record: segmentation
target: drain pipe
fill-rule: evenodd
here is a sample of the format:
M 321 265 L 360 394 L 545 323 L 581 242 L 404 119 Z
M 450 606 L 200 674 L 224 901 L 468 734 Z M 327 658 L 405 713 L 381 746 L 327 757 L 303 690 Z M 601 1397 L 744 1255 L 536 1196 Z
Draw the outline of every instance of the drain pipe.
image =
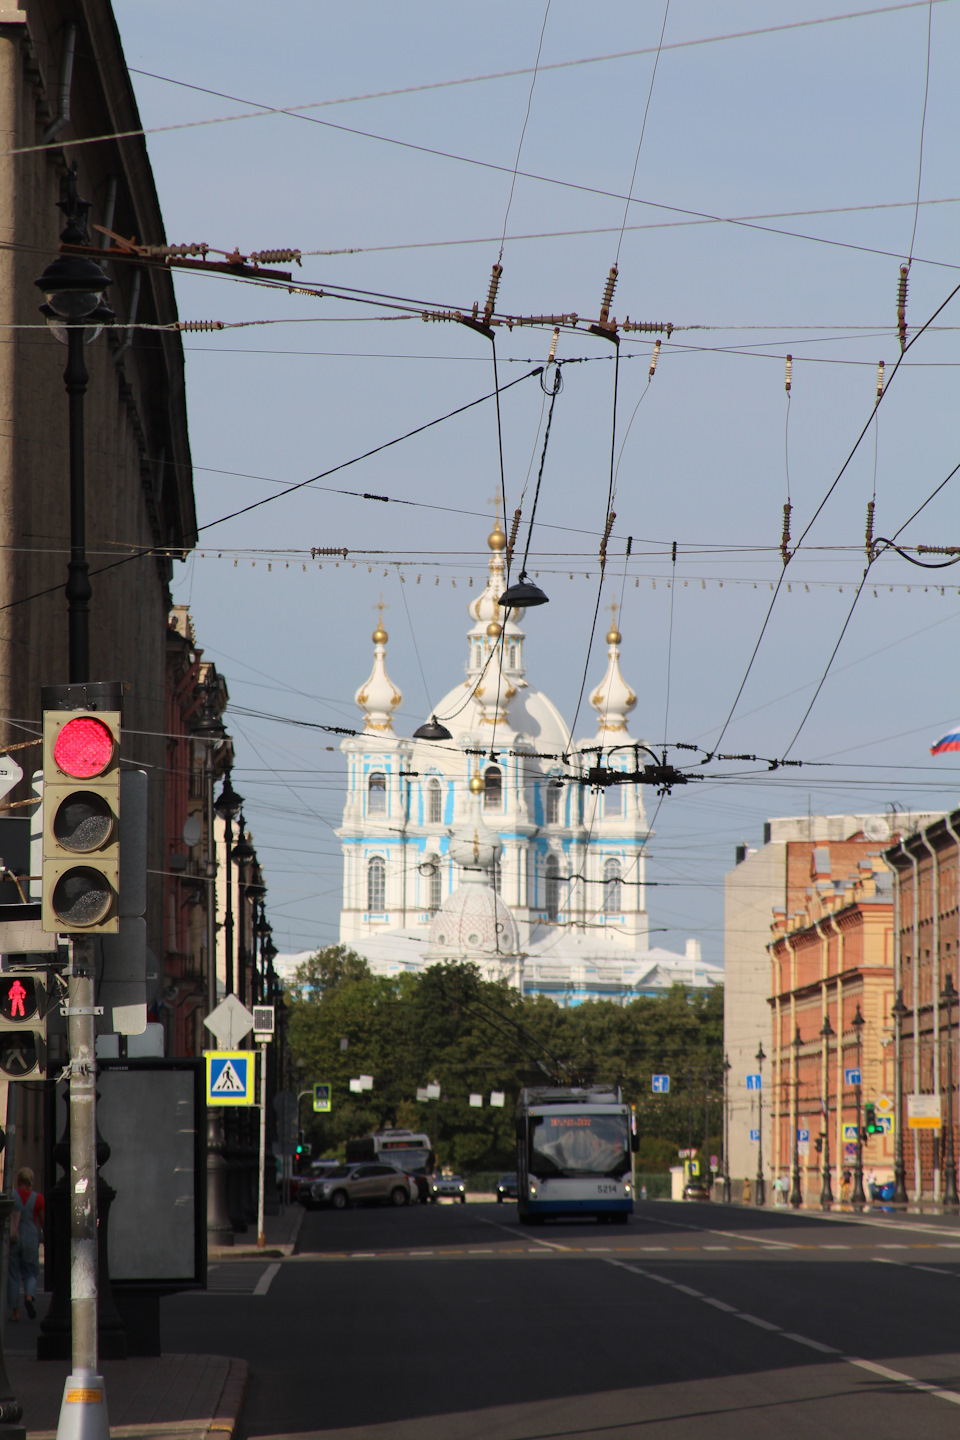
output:
M 945 818 L 945 828 L 957 847 L 958 865 L 960 865 L 960 836 L 952 825 L 952 815 L 948 812 Z M 948 1049 L 953 1043 L 951 1032 L 948 1027 L 947 1042 Z M 960 1061 L 958 1061 L 958 1066 L 955 1073 L 960 1076 Z M 952 1099 L 951 1099 L 948 1113 L 952 1113 Z M 951 1018 L 948 1014 L 948 1026 Z
M 72 23 L 65 27 L 58 86 L 58 102 L 57 115 L 42 135 L 42 143 L 47 144 L 55 138 L 70 121 L 70 110 L 72 78 L 76 41 L 76 25 Z
M 134 335 L 134 329 L 141 290 L 142 270 L 138 267 L 134 272 L 131 296 L 128 312 L 127 326 L 123 342 L 113 356 L 113 365 L 119 365 L 125 352 L 132 347 Z
M 939 1020 L 940 970 L 939 944 L 940 938 L 939 913 L 939 861 L 935 847 L 928 839 L 925 831 L 918 831 L 918 837 L 931 856 L 932 864 L 932 937 L 931 941 L 932 963 L 932 1031 L 931 1035 L 933 1058 L 932 1083 L 934 1096 L 941 1097 L 940 1072 L 940 1024 Z M 933 1180 L 935 1204 L 940 1201 L 942 1149 L 942 1130 L 935 1135 L 937 1142 Z

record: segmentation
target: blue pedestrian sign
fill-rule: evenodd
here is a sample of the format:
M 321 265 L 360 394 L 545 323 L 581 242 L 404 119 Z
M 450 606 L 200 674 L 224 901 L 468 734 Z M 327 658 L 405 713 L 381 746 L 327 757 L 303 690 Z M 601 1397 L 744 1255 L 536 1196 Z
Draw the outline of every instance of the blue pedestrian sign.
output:
M 759 1129 L 750 1129 L 750 1139 L 751 1143 L 759 1143 L 760 1137 L 760 1133 Z
M 669 1075 L 663 1074 L 654 1074 L 652 1077 L 652 1089 L 653 1093 L 664 1094 L 669 1093 L 670 1087 L 670 1079 Z
M 747 1090 L 762 1090 L 762 1076 L 759 1074 L 748 1074 L 746 1078 Z
M 316 1082 L 313 1088 L 313 1109 L 315 1113 L 330 1113 L 332 1109 L 332 1085 L 328 1082 Z
M 206 1105 L 211 1106 L 251 1106 L 255 1104 L 255 1052 L 250 1050 L 240 1051 L 204 1051 L 206 1066 Z
M 852 1068 L 844 1070 L 845 1082 L 846 1086 L 861 1086 L 861 1071 L 857 1068 Z

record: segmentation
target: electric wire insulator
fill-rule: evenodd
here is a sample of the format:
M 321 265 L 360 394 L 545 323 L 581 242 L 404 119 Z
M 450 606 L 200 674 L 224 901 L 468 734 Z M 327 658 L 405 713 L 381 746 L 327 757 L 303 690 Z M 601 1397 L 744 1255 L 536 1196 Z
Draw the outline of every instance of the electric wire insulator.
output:
M 960 547 L 956 546 L 942 546 L 918 544 L 916 550 L 918 554 L 940 554 L 953 555 L 960 554 Z
M 432 322 L 458 322 L 462 320 L 462 313 L 458 311 L 428 311 L 426 310 L 422 312 L 421 318 L 425 323 Z
M 875 501 L 871 499 L 867 504 L 865 536 L 865 542 L 866 554 L 868 561 L 872 561 L 875 557 L 875 550 L 873 537 L 874 533 L 874 523 Z
M 600 326 L 607 325 L 609 318 L 609 312 L 618 277 L 618 267 L 615 263 L 610 269 L 604 289 L 599 319 Z
M 511 563 L 518 531 L 521 519 L 521 508 L 518 507 L 515 511 L 511 526 L 511 530 L 506 551 L 507 559 L 507 566 Z
M 602 568 L 605 564 L 607 543 L 616 518 L 616 512 L 610 511 L 608 515 L 599 550 L 599 555 Z
M 880 360 L 878 363 L 876 400 L 878 404 L 882 397 L 884 384 L 884 361 Z
M 648 373 L 648 381 L 654 377 L 661 347 L 662 341 L 658 338 L 655 343 L 651 361 Z
M 311 558 L 339 556 L 346 559 L 349 553 L 347 547 L 311 547 Z
M 518 327 L 531 326 L 552 326 L 556 327 L 568 325 L 576 327 L 580 316 L 575 312 L 562 314 L 531 315 L 507 317 L 507 322 L 512 328 L 514 324 Z
M 139 252 L 152 257 L 167 258 L 186 258 L 199 256 L 204 259 L 210 248 L 206 243 L 191 243 L 189 244 L 165 245 L 137 247 Z
M 199 320 L 195 321 L 177 321 L 174 328 L 182 332 L 207 332 L 221 330 L 226 327 L 224 322 L 214 320 L 202 321 Z
M 783 507 L 783 525 L 780 549 L 784 567 L 791 558 L 791 553 L 789 548 L 790 542 L 790 518 L 792 511 L 792 505 L 788 500 Z
M 631 321 L 628 315 L 620 327 L 624 333 L 665 333 L 669 340 L 675 327 L 672 322 Z
M 560 330 L 560 326 L 555 326 L 548 356 L 548 364 L 553 363 L 555 359 Z
M 897 315 L 899 338 L 902 354 L 906 344 L 906 309 L 908 288 L 909 266 L 901 264 L 897 298 Z
M 629 558 L 632 552 L 633 537 L 629 535 L 627 539 L 626 552 L 626 557 Z
M 491 278 L 484 310 L 484 322 L 488 324 L 494 311 L 501 277 L 503 272 L 503 266 L 496 262 L 492 267 Z
M 792 354 L 786 355 L 785 374 L 785 391 L 789 396 L 792 386 Z
M 296 262 L 299 266 L 301 263 L 301 252 L 297 249 L 277 249 L 252 252 L 248 257 L 250 262 L 254 264 L 279 263 L 289 263 Z

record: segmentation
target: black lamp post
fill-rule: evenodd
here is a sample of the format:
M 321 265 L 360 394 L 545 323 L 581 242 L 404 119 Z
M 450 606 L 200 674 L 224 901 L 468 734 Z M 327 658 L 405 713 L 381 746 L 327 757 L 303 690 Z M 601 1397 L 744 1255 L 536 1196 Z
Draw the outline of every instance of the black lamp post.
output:
M 70 530 L 71 548 L 66 593 L 68 607 L 69 683 L 86 683 L 90 678 L 89 641 L 89 602 L 92 595 L 86 555 L 85 514 L 84 420 L 83 400 L 89 377 L 84 361 L 84 345 L 97 337 L 104 322 L 115 319 L 103 300 L 111 281 L 94 259 L 78 255 L 60 254 L 35 282 L 44 294 L 46 303 L 40 307 L 57 339 L 69 347 L 64 379 L 69 401 Z M 57 203 L 67 221 L 60 237 L 62 244 L 80 246 L 90 244 L 86 216 L 91 204 L 78 196 L 76 161 L 67 173 L 62 200 Z
M 765 1181 L 763 1171 L 762 1128 L 763 1106 L 763 1062 L 766 1058 L 761 1041 L 756 1055 L 756 1059 L 759 1069 L 759 1077 L 760 1081 L 758 1107 L 758 1164 L 756 1182 L 756 1192 L 755 1203 L 759 1206 L 765 1205 Z
M 904 1002 L 902 989 L 899 989 L 891 1011 L 894 1021 L 895 1047 L 895 1146 L 893 1203 L 905 1206 L 908 1202 L 905 1181 L 905 1170 L 903 1136 L 902 1036 L 903 1021 L 910 1013 Z
M 239 933 L 237 975 L 237 994 L 242 1003 L 246 1004 L 246 979 L 247 957 L 245 941 L 245 908 L 248 888 L 246 878 L 246 868 L 251 862 L 256 860 L 256 851 L 246 838 L 244 817 L 241 812 L 238 829 L 238 840 L 233 849 L 233 860 L 238 866 L 237 884 L 238 888 L 238 902 L 237 906 L 239 927 Z
M 855 1014 L 851 1023 L 855 1031 L 857 1076 L 856 1093 L 856 1116 L 857 1132 L 854 1183 L 852 1202 L 857 1207 L 862 1207 L 866 1199 L 863 1186 L 863 1167 L 862 1090 L 862 1030 L 865 1023 L 858 1001 Z
M 215 812 L 224 823 L 225 829 L 225 909 L 224 924 L 225 954 L 225 986 L 227 995 L 234 992 L 234 950 L 233 939 L 234 923 L 232 897 L 232 874 L 231 870 L 233 823 L 242 808 L 243 798 L 233 790 L 229 770 L 224 777 L 222 792 L 214 804 Z
M 820 1034 L 823 1044 L 824 1124 L 822 1183 L 820 1199 L 822 1208 L 829 1209 L 833 1202 L 832 1180 L 830 1170 L 830 1142 L 829 1131 L 830 1127 L 829 1040 L 835 1035 L 828 1014 L 825 1014 Z
M 946 1009 L 946 1075 L 947 1109 L 943 1149 L 943 1162 L 945 1175 L 943 1205 L 955 1210 L 960 1202 L 958 1197 L 953 1128 L 953 1066 L 952 1011 L 954 1002 L 958 999 L 958 993 L 954 985 L 952 974 L 947 973 L 940 1000 Z
M 723 1166 L 724 1200 L 729 1203 L 731 1195 L 731 1182 L 729 1168 L 729 1083 L 728 1076 L 732 1067 L 726 1054 L 722 1062 L 723 1084 L 724 1125 L 723 1138 Z
M 802 1043 L 798 1025 L 792 1043 L 794 1054 L 793 1138 L 792 1157 L 792 1180 L 789 1204 L 798 1209 L 802 1204 L 802 1196 L 799 1157 L 799 1077 L 800 1051 Z

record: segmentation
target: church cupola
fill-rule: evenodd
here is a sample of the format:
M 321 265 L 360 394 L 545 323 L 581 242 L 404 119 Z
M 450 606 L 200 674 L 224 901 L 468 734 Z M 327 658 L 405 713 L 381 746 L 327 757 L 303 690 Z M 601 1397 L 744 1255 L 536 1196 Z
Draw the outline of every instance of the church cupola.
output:
M 402 701 L 402 695 L 387 675 L 385 664 L 386 645 L 389 637 L 383 626 L 383 601 L 378 604 L 378 623 L 372 635 L 374 646 L 374 662 L 372 671 L 366 682 L 355 693 L 355 702 L 365 714 L 364 733 L 393 734 L 392 718 L 393 712 Z
M 487 584 L 481 594 L 468 604 L 468 614 L 474 623 L 468 634 L 469 652 L 467 666 L 467 677 L 474 682 L 485 669 L 484 692 L 489 690 L 488 681 L 492 680 L 494 698 L 497 692 L 497 668 L 503 673 L 500 688 L 501 706 L 507 690 L 512 693 L 523 684 L 524 669 L 522 647 L 525 636 L 518 623 L 524 616 L 524 609 L 514 608 L 507 613 L 499 606 L 499 597 L 506 588 L 506 555 L 507 539 L 498 516 L 486 542 L 491 552 Z

